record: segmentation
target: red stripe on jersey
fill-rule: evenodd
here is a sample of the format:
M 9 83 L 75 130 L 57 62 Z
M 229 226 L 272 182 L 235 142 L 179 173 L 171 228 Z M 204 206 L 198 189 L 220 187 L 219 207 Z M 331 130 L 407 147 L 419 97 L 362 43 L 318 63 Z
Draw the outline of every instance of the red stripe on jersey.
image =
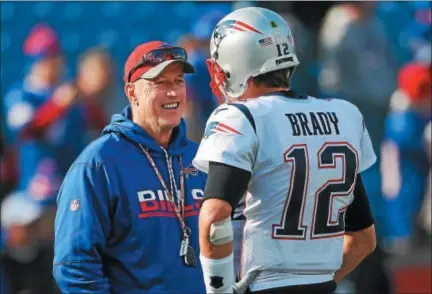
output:
M 215 130 L 218 131 L 226 133 L 229 131 L 223 129 L 219 127 L 216 127 Z
M 222 123 L 219 123 L 217 126 L 217 128 L 221 128 L 220 127 L 225 129 L 236 134 L 242 135 L 241 133 L 229 126 Z

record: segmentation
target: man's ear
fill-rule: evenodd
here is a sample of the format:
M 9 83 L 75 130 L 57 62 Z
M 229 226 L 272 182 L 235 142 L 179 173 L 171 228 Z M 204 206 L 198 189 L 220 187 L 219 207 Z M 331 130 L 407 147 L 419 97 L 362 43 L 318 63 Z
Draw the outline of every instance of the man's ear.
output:
M 137 103 L 137 99 L 135 91 L 135 85 L 131 83 L 126 83 L 124 87 L 124 91 L 126 96 L 127 96 L 130 103 L 134 105 Z

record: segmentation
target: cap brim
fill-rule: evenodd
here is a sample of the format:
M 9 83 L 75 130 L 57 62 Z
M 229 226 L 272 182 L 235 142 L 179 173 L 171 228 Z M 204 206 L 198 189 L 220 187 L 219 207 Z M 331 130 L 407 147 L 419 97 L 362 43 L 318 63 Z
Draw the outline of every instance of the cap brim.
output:
M 195 73 L 195 71 L 194 67 L 190 63 L 180 60 L 167 60 L 153 67 L 147 71 L 142 75 L 141 74 L 141 78 L 148 79 L 153 79 L 159 76 L 164 70 L 167 66 L 173 63 L 179 63 L 183 64 L 184 69 L 184 73 Z

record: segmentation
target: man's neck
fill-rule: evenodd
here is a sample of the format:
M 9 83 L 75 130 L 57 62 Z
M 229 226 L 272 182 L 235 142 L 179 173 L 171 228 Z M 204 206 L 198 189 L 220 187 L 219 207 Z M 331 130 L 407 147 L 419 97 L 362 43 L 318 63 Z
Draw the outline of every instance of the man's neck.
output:
M 160 128 L 154 128 L 141 124 L 141 127 L 161 146 L 166 149 L 168 148 L 169 143 L 171 139 L 172 132 L 173 130 L 171 129 L 167 130 L 163 130 Z
M 153 137 L 158 144 L 164 148 L 167 149 L 170 141 L 171 140 L 172 130 L 171 128 L 171 130 L 164 132 L 159 132 L 159 133 L 154 135 Z
M 133 117 L 133 121 L 137 124 L 145 131 L 161 146 L 166 149 L 168 148 L 169 143 L 171 139 L 173 129 L 163 129 L 159 127 L 153 125 L 145 121 L 141 121 L 136 119 Z

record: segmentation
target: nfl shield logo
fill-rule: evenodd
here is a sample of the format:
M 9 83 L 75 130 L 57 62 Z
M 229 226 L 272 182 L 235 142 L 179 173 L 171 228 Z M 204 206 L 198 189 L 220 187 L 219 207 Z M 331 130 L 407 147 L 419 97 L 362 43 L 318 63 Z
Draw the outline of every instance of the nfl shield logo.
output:
M 71 203 L 70 207 L 71 211 L 75 211 L 79 209 L 80 204 L 79 200 L 72 200 Z

